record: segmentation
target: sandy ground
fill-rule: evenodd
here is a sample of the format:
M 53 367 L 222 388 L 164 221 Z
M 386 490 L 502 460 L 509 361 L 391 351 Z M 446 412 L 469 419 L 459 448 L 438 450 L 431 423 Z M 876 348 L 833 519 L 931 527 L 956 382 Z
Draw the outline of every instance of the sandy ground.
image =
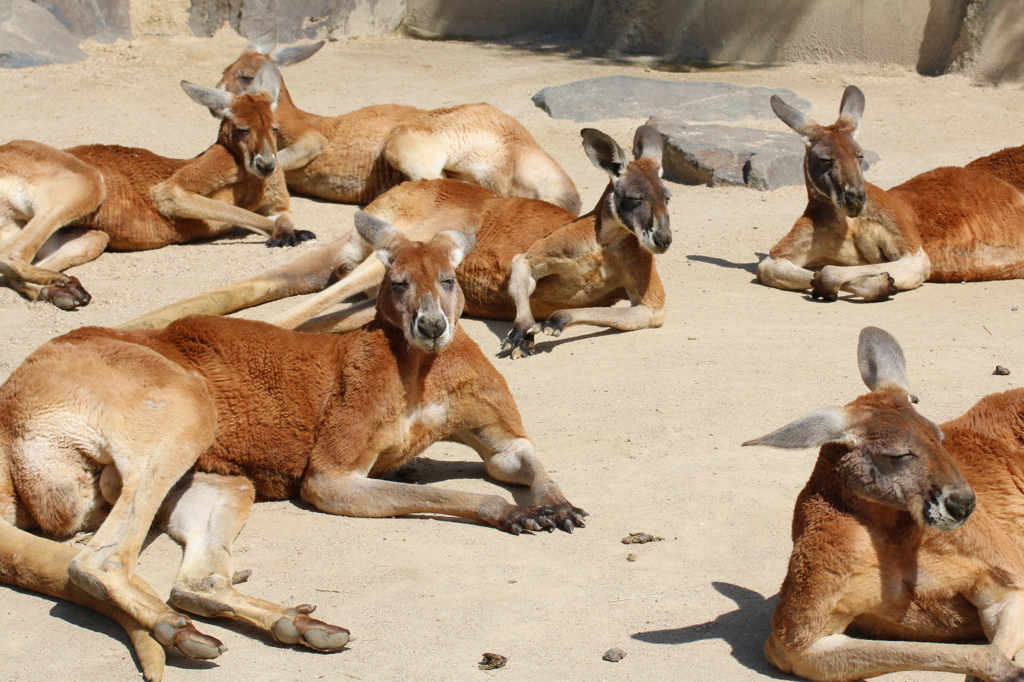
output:
M 888 329 L 902 342 L 921 412 L 938 422 L 957 416 L 983 395 L 1018 385 L 1024 362 L 1020 337 L 1024 281 L 926 286 L 882 304 L 822 303 L 753 283 L 756 259 L 788 230 L 804 204 L 802 187 L 769 192 L 672 185 L 674 244 L 657 262 L 668 292 L 668 318 L 664 328 L 625 334 L 578 327 L 556 342 L 540 342 L 537 357 L 514 362 L 496 353 L 509 324 L 465 320 L 465 326 L 507 378 L 541 456 L 570 499 L 593 514 L 586 530 L 517 537 L 448 518 L 355 519 L 332 517 L 291 502 L 258 504 L 236 544 L 236 568 L 253 570 L 250 593 L 284 603 L 316 602 L 318 617 L 350 628 L 360 639 L 343 652 L 326 656 L 281 646 L 227 622 L 199 622 L 231 649 L 214 663 L 197 663 L 172 654 L 165 680 L 207 680 L 710 680 L 784 679 L 760 653 L 790 549 L 789 530 L 793 502 L 811 469 L 816 452 L 739 448 L 739 444 L 823 406 L 843 404 L 863 392 L 855 362 L 856 333 L 868 323 Z M 581 151 L 577 123 L 551 120 L 528 99 L 542 87 L 593 76 L 625 73 L 677 80 L 717 80 L 790 88 L 811 101 L 822 122 L 833 121 L 844 84 L 857 83 L 868 97 L 860 142 L 883 157 L 868 178 L 885 188 L 932 167 L 959 163 L 1024 140 L 1016 112 L 1024 110 L 1021 87 L 982 88 L 956 77 L 930 78 L 885 67 L 800 66 L 710 74 L 647 73 L 642 65 L 612 63 L 520 48 L 384 38 L 332 43 L 313 59 L 284 71 L 297 104 L 326 115 L 374 103 L 399 102 L 427 108 L 486 100 L 519 118 L 575 179 L 589 210 L 606 182 Z M 177 87 L 181 78 L 212 85 L 245 41 L 223 34 L 214 39 L 156 39 L 89 48 L 92 58 L 80 64 L 0 72 L 4 139 L 28 138 L 59 146 L 101 142 L 145 147 L 170 156 L 192 157 L 213 141 L 217 124 Z M 74 271 L 95 297 L 87 308 L 69 314 L 0 289 L 0 380 L 45 340 L 85 324 L 117 324 L 168 302 L 238 279 L 317 248 L 316 242 L 289 250 L 267 250 L 255 235 L 134 254 L 109 254 Z M 132 680 L 141 677 L 117 625 L 82 608 L 13 589 L 0 589 L 0 677 L 4 680 Z M 419 460 L 413 480 L 512 495 L 482 478 L 482 466 L 469 448 L 439 444 Z M 354 208 L 295 198 L 292 217 L 324 242 L 350 230 Z M 165 536 L 153 535 L 137 571 L 166 595 L 176 570 L 181 550 Z M 597 123 L 628 148 L 639 119 Z M 505 669 L 482 673 L 476 665 L 485 651 L 509 656 Z M 665 536 L 663 542 L 636 547 L 619 543 L 632 530 Z M 960 676 L 920 673 L 890 676 L 899 680 L 955 680 Z M 618 664 L 601 661 L 602 652 L 616 645 L 629 654 Z M 279 304 L 245 314 L 263 319 L 284 308 Z M 991 375 L 997 362 L 1014 370 L 1008 378 Z M 754 124 L 783 131 L 779 121 Z

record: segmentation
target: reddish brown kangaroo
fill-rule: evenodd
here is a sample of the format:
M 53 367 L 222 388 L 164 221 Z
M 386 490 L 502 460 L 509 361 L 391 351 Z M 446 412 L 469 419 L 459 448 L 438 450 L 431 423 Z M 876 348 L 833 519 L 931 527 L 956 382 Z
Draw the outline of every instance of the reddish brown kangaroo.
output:
M 905 670 L 933 670 L 967 674 L 967 681 L 1022 682 L 1024 669 L 1011 660 L 1024 645 L 1024 446 L 1024 388 L 985 397 L 961 417 L 938 426 L 921 416 L 911 405 L 903 353 L 895 338 L 870 326 L 861 332 L 857 358 L 861 375 L 871 392 L 840 408 L 825 408 L 746 445 L 800 448 L 822 446 L 811 478 L 797 499 L 793 522 L 793 550 L 764 652 L 778 669 L 820 682 L 845 682 Z
M 863 93 L 855 86 L 847 86 L 842 99 L 839 119 L 832 126 L 822 127 L 774 95 L 770 101 L 775 112 L 790 127 L 803 136 L 807 146 L 804 168 L 808 199 L 804 213 L 758 266 L 758 278 L 764 285 L 791 290 L 811 290 L 811 296 L 835 301 L 842 290 L 868 301 L 882 301 L 899 291 L 917 288 L 924 282 L 980 281 L 1024 278 L 1024 147 L 1010 148 L 973 161 L 964 167 L 943 167 L 921 174 L 887 191 L 864 181 L 861 166 L 862 151 L 855 140 L 865 103 Z
M 284 642 L 333 652 L 348 643 L 349 631 L 309 618 L 313 606 L 286 607 L 242 594 L 235 587 L 230 548 L 255 499 L 302 498 L 324 512 L 361 517 L 388 517 L 420 512 L 450 514 L 488 523 L 511 533 L 583 527 L 586 512 L 570 504 L 539 462 L 505 381 L 458 324 L 464 301 L 454 270 L 473 244 L 473 236 L 444 231 L 427 243 L 413 242 L 382 221 L 363 215 L 356 226 L 388 268 L 378 296 L 375 321 L 348 335 L 316 335 L 287 331 L 265 323 L 214 317 L 188 317 L 160 331 L 77 330 L 41 346 L 0 388 L 0 580 L 117 612 L 138 646 L 147 677 L 159 678 L 163 652 L 149 645 L 148 635 L 197 659 L 221 654 L 221 642 L 201 634 L 132 573 L 149 526 L 158 518 L 186 551 L 169 603 L 185 612 L 245 620 Z M 441 440 L 466 443 L 480 454 L 488 474 L 497 480 L 530 487 L 534 506 L 514 506 L 498 495 L 475 494 L 379 479 Z M 80 553 L 17 529 L 35 528 L 55 537 L 98 528 Z
M 212 110 L 221 120 L 217 143 L 191 160 L 168 159 L 143 149 L 106 145 L 81 146 L 62 151 L 32 141 L 15 141 L 0 147 L 0 280 L 31 300 L 46 300 L 65 310 L 89 304 L 91 297 L 74 276 L 62 274 L 62 270 L 94 260 L 105 250 L 147 250 L 212 237 L 237 225 L 269 237 L 267 246 L 292 245 L 315 236 L 310 231 L 295 231 L 288 214 L 289 198 L 282 173 L 277 166 L 273 114 L 280 84 L 275 67 L 258 72 L 253 94 L 240 96 L 182 81 L 182 86 L 191 98 Z
M 275 113 L 280 126 L 278 133 L 279 156 L 291 192 L 344 203 L 367 204 L 386 190 L 406 180 L 453 178 L 487 187 L 502 197 L 525 197 L 549 201 L 578 215 L 581 202 L 576 188 L 562 168 L 540 146 L 518 121 L 486 102 L 425 111 L 409 106 L 390 104 L 375 105 L 334 117 L 322 117 L 297 108 L 283 84 L 280 105 Z M 252 91 L 254 74 L 266 64 L 284 66 L 307 59 L 321 48 L 324 43 L 276 48 L 276 29 L 249 42 L 238 59 L 226 68 L 217 87 L 239 94 Z
M 635 132 L 632 161 L 610 136 L 590 128 L 582 131 L 584 149 L 595 166 L 609 174 L 609 183 L 594 209 L 579 219 L 564 209 L 536 200 L 497 197 L 489 190 L 452 180 L 409 182 L 390 190 L 366 207 L 366 212 L 395 225 L 413 239 L 429 239 L 440 230 L 453 228 L 477 235 L 477 246 L 459 267 L 459 278 L 466 295 L 466 315 L 516 321 L 503 346 L 515 357 L 532 354 L 536 331 L 557 336 L 570 325 L 592 324 L 627 330 L 660 327 L 665 316 L 665 294 L 653 256 L 665 252 L 672 241 L 667 205 L 671 195 L 660 179 L 661 137 L 652 127 L 642 126 Z M 380 283 L 385 268 L 373 255 L 373 248 L 354 232 L 312 253 L 259 275 L 186 299 L 128 322 L 123 328 L 158 327 L 189 313 L 221 314 L 288 296 L 318 291 L 322 292 L 273 320 L 277 325 L 309 331 L 346 331 L 365 323 L 374 314 L 371 305 L 360 305 L 313 320 L 332 306 L 359 292 L 371 294 Z M 611 307 L 620 300 L 630 300 L 630 307 Z

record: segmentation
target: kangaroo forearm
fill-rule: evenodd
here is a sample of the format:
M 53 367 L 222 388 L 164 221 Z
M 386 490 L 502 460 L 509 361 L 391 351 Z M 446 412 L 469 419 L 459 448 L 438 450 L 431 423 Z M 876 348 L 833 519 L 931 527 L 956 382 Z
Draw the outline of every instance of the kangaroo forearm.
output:
M 327 143 L 327 139 L 320 133 L 312 131 L 287 147 L 278 151 L 277 158 L 279 167 L 285 172 L 294 170 L 304 167 L 321 155 Z
M 296 331 L 326 333 L 345 333 L 361 327 L 374 319 L 376 312 L 375 299 L 358 303 L 345 310 L 330 313 L 316 317 L 295 327 Z
M 516 306 L 515 328 L 528 329 L 534 325 L 535 321 L 530 306 L 530 297 L 535 290 L 537 281 L 531 264 L 523 253 L 513 258 L 510 270 L 510 277 L 508 291 Z
M 790 655 L 791 672 L 816 682 L 839 682 L 872 677 L 893 672 L 914 670 L 951 672 L 974 676 L 994 682 L 1010 679 L 1018 669 L 998 648 L 991 645 L 970 645 L 915 642 L 862 640 L 840 635 L 831 635 L 815 641 L 806 651 Z
M 634 306 L 627 308 L 609 307 L 584 308 L 559 310 L 551 318 L 568 318 L 562 328 L 580 324 L 586 324 L 609 327 L 623 331 L 627 331 L 659 327 L 663 324 L 665 313 L 664 308 L 652 309 L 642 306 Z
M 171 197 L 158 202 L 159 211 L 168 218 L 187 218 L 211 221 L 218 221 L 249 229 L 267 237 L 271 237 L 276 224 L 275 220 L 218 200 L 183 191 L 174 193 Z
M 766 286 L 787 290 L 799 291 L 811 288 L 814 275 L 813 271 L 803 268 L 788 260 L 769 256 L 762 260 L 758 267 L 758 280 Z
M 321 315 L 333 306 L 349 297 L 372 289 L 380 285 L 384 275 L 384 266 L 375 256 L 371 256 L 368 260 L 359 265 L 351 273 L 310 299 L 290 309 L 281 315 L 272 319 L 272 323 L 287 329 L 294 329 L 317 316 Z

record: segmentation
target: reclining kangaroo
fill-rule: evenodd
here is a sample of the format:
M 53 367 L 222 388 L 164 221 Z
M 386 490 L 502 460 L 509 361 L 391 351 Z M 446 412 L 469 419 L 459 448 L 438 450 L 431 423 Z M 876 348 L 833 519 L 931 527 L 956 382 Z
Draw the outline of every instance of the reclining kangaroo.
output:
M 0 280 L 32 301 L 44 299 L 65 310 L 86 305 L 92 298 L 76 278 L 61 271 L 96 259 L 104 250 L 145 250 L 212 237 L 237 225 L 269 237 L 268 246 L 292 245 L 315 236 L 309 231 L 295 231 L 288 214 L 289 198 L 282 173 L 277 166 L 272 112 L 281 82 L 272 65 L 256 74 L 253 94 L 240 96 L 182 81 L 182 86 L 192 99 L 212 109 L 221 120 L 217 143 L 190 161 L 165 158 L 143 149 L 106 145 L 79 146 L 62 151 L 33 141 L 16 141 L 0 146 Z
M 1009 148 L 973 161 L 964 167 L 943 167 L 926 172 L 886 191 L 864 181 L 860 164 L 862 153 L 855 140 L 865 102 L 863 93 L 855 86 L 845 88 L 838 120 L 831 126 L 822 127 L 774 95 L 771 106 L 782 121 L 804 137 L 807 147 L 804 166 L 808 203 L 802 216 L 759 265 L 758 278 L 765 285 L 788 290 L 811 290 L 811 296 L 835 301 L 842 290 L 868 301 L 882 301 L 899 291 L 917 288 L 924 282 L 980 281 L 1024 278 L 1024 147 Z
M 454 272 L 474 238 L 459 232 L 441 232 L 428 243 L 413 242 L 382 221 L 363 215 L 356 225 L 389 269 L 378 296 L 376 320 L 354 333 L 336 336 L 293 333 L 261 322 L 193 316 L 160 331 L 126 332 L 94 327 L 77 330 L 42 345 L 0 388 L 0 579 L 28 589 L 106 604 L 106 610 L 119 610 L 135 641 L 147 642 L 142 631 L 194 658 L 213 658 L 223 650 L 219 641 L 201 634 L 132 573 L 149 526 L 159 517 L 186 552 L 169 603 L 186 612 L 248 621 L 283 642 L 331 652 L 347 644 L 349 631 L 309 618 L 311 605 L 288 608 L 242 594 L 234 586 L 230 546 L 248 516 L 253 499 L 283 499 L 298 496 L 325 512 L 360 517 L 388 517 L 420 512 L 450 514 L 488 523 L 511 533 L 583 527 L 586 512 L 570 504 L 539 462 L 505 381 L 457 323 L 464 300 Z M 517 506 L 496 495 L 483 495 L 379 479 L 440 440 L 466 443 L 478 452 L 494 479 L 530 487 L 534 506 Z M 34 538 L 13 525 L 60 537 L 99 526 L 77 557 L 61 544 Z
M 394 188 L 366 207 L 366 212 L 394 224 L 414 239 L 429 239 L 444 227 L 477 234 L 477 245 L 458 269 L 460 282 L 466 295 L 466 315 L 516 321 L 503 346 L 515 357 L 532 354 L 535 331 L 558 336 L 566 326 L 594 323 L 628 331 L 661 326 L 664 318 L 665 295 L 652 254 L 665 252 L 672 241 L 667 206 L 670 195 L 660 178 L 662 139 L 655 129 L 643 125 L 635 132 L 632 162 L 614 140 L 597 130 L 582 131 L 584 148 L 595 165 L 609 174 L 610 182 L 593 211 L 579 218 L 546 202 L 496 197 L 486 189 L 450 180 L 410 182 Z M 345 331 L 368 321 L 373 309 L 365 305 L 310 321 L 337 303 L 359 292 L 373 293 L 385 271 L 368 244 L 354 232 L 310 254 L 246 280 L 186 299 L 126 323 L 123 328 L 159 327 L 190 313 L 223 314 L 272 300 L 317 291 L 323 292 L 272 321 L 277 325 L 311 331 Z M 632 307 L 611 307 L 616 301 L 630 299 Z
M 427 111 L 408 106 L 390 104 L 370 106 L 335 117 L 323 117 L 300 110 L 294 104 L 286 88 L 282 85 L 280 104 L 275 113 L 280 126 L 278 131 L 279 159 L 292 192 L 344 203 L 366 204 L 403 180 L 454 178 L 486 187 L 502 197 L 518 196 L 549 201 L 578 215 L 580 209 L 579 195 L 571 179 L 518 121 L 487 103 L 471 104 Z M 276 48 L 276 28 L 250 42 L 237 60 L 226 68 L 217 87 L 236 94 L 252 91 L 254 74 L 266 64 L 284 66 L 305 60 L 318 51 L 324 43 Z
M 871 392 L 843 407 L 825 408 L 748 444 L 784 448 L 821 447 L 812 476 L 797 500 L 793 523 L 793 550 L 764 652 L 778 669 L 820 682 L 855 680 L 897 671 L 930 670 L 961 673 L 992 682 L 1021 682 L 1024 669 L 1011 660 L 1024 645 L 1024 534 L 1020 533 L 1024 498 L 1024 388 L 986 396 L 961 417 L 937 426 L 919 414 L 911 404 L 903 354 L 895 339 L 880 329 L 868 327 L 860 335 L 858 359 L 861 375 Z

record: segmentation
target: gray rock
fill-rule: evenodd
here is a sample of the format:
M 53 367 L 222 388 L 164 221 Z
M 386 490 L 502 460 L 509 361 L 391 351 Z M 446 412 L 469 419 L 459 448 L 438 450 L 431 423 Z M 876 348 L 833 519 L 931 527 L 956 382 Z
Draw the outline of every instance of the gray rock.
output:
M 132 35 L 129 6 L 129 0 L 35 0 L 35 2 L 46 9 L 78 39 L 90 39 L 110 44 L 118 39 L 132 40 Z
M 675 120 L 699 121 L 735 121 L 747 119 L 769 120 L 776 117 L 769 104 L 771 94 L 779 95 L 789 104 L 806 113 L 811 111 L 810 103 L 789 90 L 760 87 L 747 87 L 721 82 L 677 82 L 621 75 L 595 78 L 544 88 L 533 96 L 534 103 L 554 118 L 586 122 L 617 118 L 644 118 L 652 116 L 668 117 Z
M 743 127 L 710 124 L 694 125 L 666 120 L 655 117 L 646 122 L 661 133 L 665 142 L 663 162 L 664 177 L 671 181 L 690 185 L 705 184 L 713 187 L 735 185 L 747 186 L 762 191 L 773 190 L 783 186 L 804 185 L 803 166 L 805 147 L 799 136 L 789 131 L 766 131 Z M 865 149 L 864 170 L 880 160 L 876 153 Z
M 272 28 L 277 28 L 279 44 L 286 44 L 303 39 L 318 40 L 360 35 L 375 35 L 393 32 L 398 28 L 405 14 L 405 0 L 192 0 L 189 15 L 189 25 L 196 36 L 211 36 L 226 20 L 241 36 L 254 37 Z
M 604 661 L 615 662 L 619 662 L 626 656 L 626 652 L 619 648 L 612 648 L 607 650 L 602 657 Z
M 86 59 L 87 55 L 78 48 L 78 40 L 52 15 L 44 8 L 29 0 L 0 0 L 0 68 L 20 68 L 58 63 L 68 63 Z

